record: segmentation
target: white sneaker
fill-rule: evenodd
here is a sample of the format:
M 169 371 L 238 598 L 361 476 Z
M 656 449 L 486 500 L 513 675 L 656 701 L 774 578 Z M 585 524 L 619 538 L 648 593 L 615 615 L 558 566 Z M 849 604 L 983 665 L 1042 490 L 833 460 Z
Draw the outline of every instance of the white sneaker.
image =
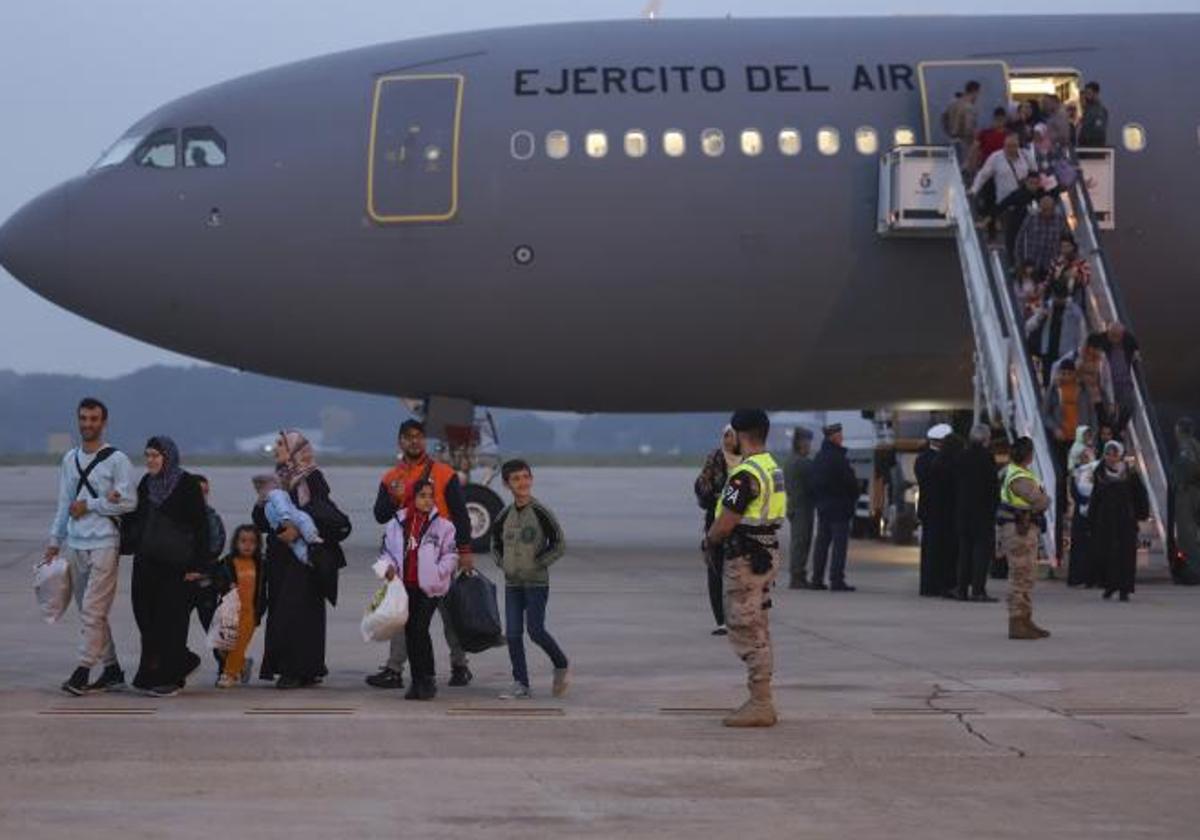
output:
M 514 682 L 511 687 L 499 695 L 499 699 L 508 700 L 527 700 L 532 698 L 530 688 L 518 682 Z
M 228 689 L 238 684 L 238 679 L 230 674 L 222 673 L 216 682 L 216 687 L 219 689 Z
M 557 698 L 561 698 L 566 694 L 570 684 L 570 678 L 571 676 L 570 667 L 564 668 L 555 668 L 553 674 L 552 695 Z

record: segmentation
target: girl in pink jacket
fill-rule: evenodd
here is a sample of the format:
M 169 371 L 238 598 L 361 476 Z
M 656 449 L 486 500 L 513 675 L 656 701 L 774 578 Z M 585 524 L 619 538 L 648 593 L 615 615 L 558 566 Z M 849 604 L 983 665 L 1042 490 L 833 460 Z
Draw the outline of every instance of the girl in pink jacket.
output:
M 405 586 L 409 601 L 409 616 L 405 629 L 405 641 L 412 679 L 405 698 L 412 700 L 432 700 L 436 695 L 435 666 L 429 628 L 432 617 L 442 597 L 446 594 L 458 565 L 455 526 L 436 512 L 432 482 L 420 479 L 411 486 L 408 505 L 388 523 L 383 541 L 381 556 L 392 564 L 386 575 L 389 581 L 399 575 Z

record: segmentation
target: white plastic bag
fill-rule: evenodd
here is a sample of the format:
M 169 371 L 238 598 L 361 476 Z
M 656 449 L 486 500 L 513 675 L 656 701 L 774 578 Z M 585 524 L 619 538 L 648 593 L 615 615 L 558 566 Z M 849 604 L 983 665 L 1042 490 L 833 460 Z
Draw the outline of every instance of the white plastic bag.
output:
M 237 646 L 241 607 L 240 598 L 236 588 L 231 588 L 220 599 L 210 624 L 208 635 L 208 643 L 213 650 L 229 652 Z
M 63 556 L 57 556 L 49 562 L 35 566 L 34 586 L 36 598 L 44 620 L 48 623 L 54 623 L 63 615 L 69 605 L 72 594 L 72 582 L 69 563 Z
M 361 630 L 364 641 L 374 641 L 379 642 L 388 641 L 403 629 L 408 619 L 408 596 L 403 583 L 398 579 L 394 579 L 377 591 L 362 620 Z

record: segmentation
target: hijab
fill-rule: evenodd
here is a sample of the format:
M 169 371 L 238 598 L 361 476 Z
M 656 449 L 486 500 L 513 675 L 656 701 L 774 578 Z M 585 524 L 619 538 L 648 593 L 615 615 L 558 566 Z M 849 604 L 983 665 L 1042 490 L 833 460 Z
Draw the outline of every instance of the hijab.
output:
M 1113 480 L 1119 480 L 1125 478 L 1128 468 L 1126 463 L 1123 459 L 1125 448 L 1119 441 L 1113 440 L 1105 443 L 1104 452 L 1106 455 L 1111 450 L 1115 450 L 1122 459 L 1116 468 L 1112 467 L 1105 458 L 1102 462 L 1104 475 L 1106 479 Z
M 170 437 L 160 435 L 149 439 L 145 448 L 154 450 L 160 453 L 163 459 L 162 469 L 156 475 L 148 475 L 148 497 L 153 507 L 160 507 L 175 489 L 183 474 L 178 447 Z
M 287 461 L 276 465 L 276 473 L 283 488 L 290 492 L 294 492 L 297 503 L 301 508 L 307 505 L 310 499 L 305 479 L 317 469 L 314 449 L 307 439 L 299 430 L 287 429 L 280 432 L 288 454 Z
M 731 425 L 727 424 L 723 429 L 720 441 L 720 451 L 725 461 L 727 471 L 731 471 L 740 464 L 742 463 L 742 457 L 735 453 L 730 453 L 726 448 L 724 442 L 725 435 L 733 433 L 736 446 L 736 432 Z

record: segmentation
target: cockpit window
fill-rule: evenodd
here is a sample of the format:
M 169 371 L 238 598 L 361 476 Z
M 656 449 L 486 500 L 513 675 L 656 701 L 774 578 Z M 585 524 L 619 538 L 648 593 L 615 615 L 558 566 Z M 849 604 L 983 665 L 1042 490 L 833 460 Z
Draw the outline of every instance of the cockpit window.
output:
M 134 153 L 134 161 L 139 166 L 150 168 L 174 168 L 177 164 L 176 152 L 177 140 L 177 133 L 175 129 L 162 129 L 151 134 L 137 149 Z
M 210 126 L 184 128 L 182 133 L 184 166 L 199 168 L 225 166 L 227 157 L 227 145 L 223 136 Z
M 101 156 L 92 167 L 93 170 L 115 166 L 126 161 L 134 149 L 138 147 L 145 135 L 141 133 L 137 133 L 124 136 L 118 140 L 107 150 Z

